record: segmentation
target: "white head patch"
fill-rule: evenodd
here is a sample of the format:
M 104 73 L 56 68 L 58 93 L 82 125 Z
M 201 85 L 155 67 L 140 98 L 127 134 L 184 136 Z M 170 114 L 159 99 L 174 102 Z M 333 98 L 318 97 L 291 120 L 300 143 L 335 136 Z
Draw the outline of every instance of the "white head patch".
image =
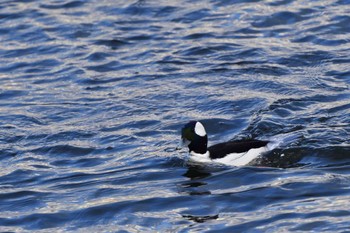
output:
M 206 135 L 206 132 L 203 125 L 199 122 L 197 122 L 195 126 L 195 133 L 200 136 L 202 137 Z

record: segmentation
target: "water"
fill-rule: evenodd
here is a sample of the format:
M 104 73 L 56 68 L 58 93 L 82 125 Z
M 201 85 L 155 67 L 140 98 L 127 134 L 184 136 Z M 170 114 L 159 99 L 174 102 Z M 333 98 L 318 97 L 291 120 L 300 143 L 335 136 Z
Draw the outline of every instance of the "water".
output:
M 224 1 L 215 0 L 197 1 L 112 1 L 108 0 L 70 1 L 3 1 L 0 6 L 0 232 L 259 232 L 308 231 L 349 232 L 350 226 L 350 143 L 349 138 L 350 91 L 349 48 L 350 0 L 319 1 L 295 0 L 267 1 L 238 0 Z M 284 134 L 300 135 L 293 142 L 271 152 L 253 166 L 243 167 L 193 166 L 185 162 L 186 151 L 176 151 L 181 127 L 190 120 L 201 120 L 206 125 L 210 144 L 232 139 L 249 137 L 268 139 Z

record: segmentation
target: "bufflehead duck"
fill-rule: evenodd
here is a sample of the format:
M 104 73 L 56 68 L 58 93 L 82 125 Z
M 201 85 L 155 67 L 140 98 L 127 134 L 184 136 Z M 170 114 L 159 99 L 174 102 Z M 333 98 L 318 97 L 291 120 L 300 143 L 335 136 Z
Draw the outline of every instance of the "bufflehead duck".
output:
M 252 139 L 248 140 L 232 141 L 221 143 L 209 147 L 207 146 L 208 138 L 204 126 L 198 121 L 191 121 L 182 128 L 182 139 L 184 145 L 188 146 L 190 154 L 190 160 L 198 162 L 212 162 L 212 161 L 228 165 L 237 166 L 242 166 L 247 165 L 255 159 L 260 155 L 268 151 L 273 149 L 273 144 L 269 141 L 264 141 Z

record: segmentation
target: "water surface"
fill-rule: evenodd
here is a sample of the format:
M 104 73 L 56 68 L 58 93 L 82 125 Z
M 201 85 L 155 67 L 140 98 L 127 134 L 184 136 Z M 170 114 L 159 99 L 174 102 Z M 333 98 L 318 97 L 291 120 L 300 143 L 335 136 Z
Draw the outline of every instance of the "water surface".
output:
M 32 1 L 1 1 L 0 9 L 0 228 L 2 232 L 278 232 L 286 231 L 328 232 L 348 232 L 350 228 L 350 156 L 350 70 L 349 47 L 350 1 L 343 0 L 323 1 L 289 0 L 274 1 L 244 0 L 114 1 L 105 0 L 73 1 Z M 232 139 L 252 138 L 267 139 L 284 134 L 301 135 L 296 140 L 273 151 L 249 167 L 193 166 L 186 162 L 186 151 L 176 151 L 181 127 L 190 120 L 201 120 L 206 126 L 211 144 Z

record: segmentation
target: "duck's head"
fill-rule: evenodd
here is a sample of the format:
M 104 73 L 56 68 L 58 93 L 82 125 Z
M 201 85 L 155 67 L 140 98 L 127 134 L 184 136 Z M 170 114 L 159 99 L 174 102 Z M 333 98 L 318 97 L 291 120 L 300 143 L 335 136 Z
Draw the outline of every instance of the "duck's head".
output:
M 193 151 L 193 152 L 203 154 L 207 152 L 207 141 L 208 141 L 206 132 L 204 126 L 198 121 L 191 121 L 185 125 L 182 129 L 182 136 L 183 144 L 187 146 L 188 146 L 190 152 Z

